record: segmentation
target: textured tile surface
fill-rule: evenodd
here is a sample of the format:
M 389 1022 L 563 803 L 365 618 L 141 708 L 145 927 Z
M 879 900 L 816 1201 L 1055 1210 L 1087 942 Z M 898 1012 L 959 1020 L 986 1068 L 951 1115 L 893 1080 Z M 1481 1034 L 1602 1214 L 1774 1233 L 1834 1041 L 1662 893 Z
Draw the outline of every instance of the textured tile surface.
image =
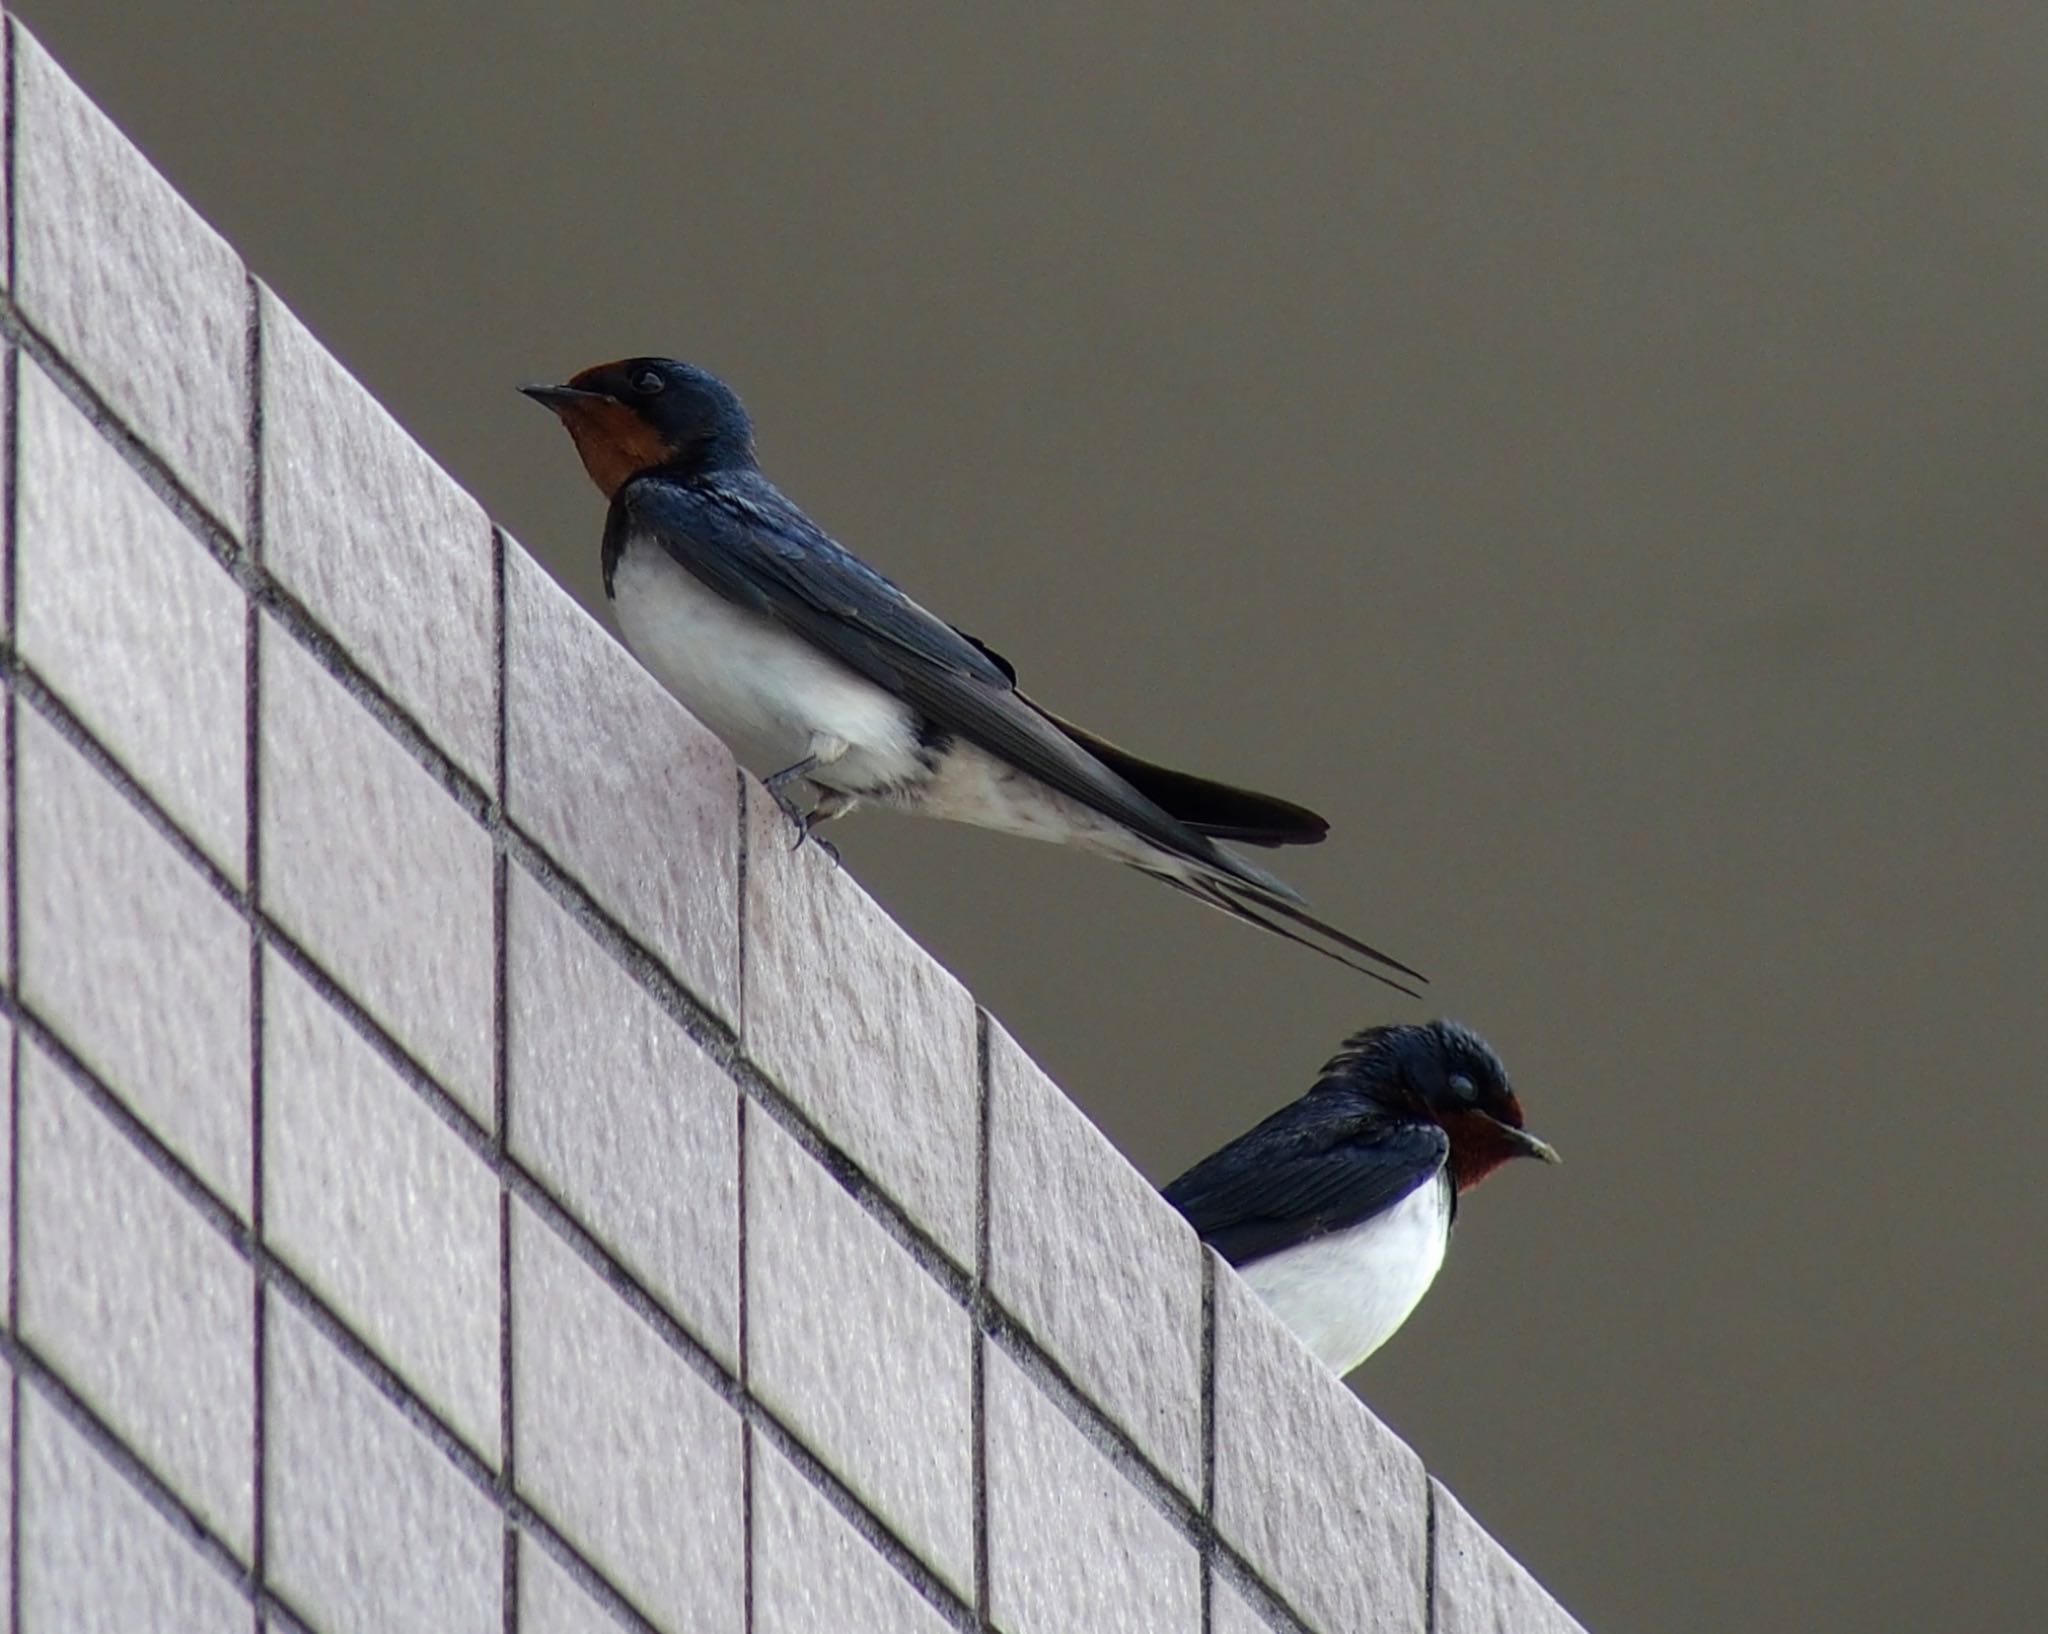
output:
M 23 657 L 231 879 L 243 881 L 246 832 L 245 597 L 222 566 L 32 361 L 22 358 L 18 420 L 21 459 L 18 499 L 18 641 Z
M 990 1122 L 990 1287 L 996 1298 L 1025 1323 L 1075 1380 L 1191 1498 L 1200 1496 L 1201 1249 L 1193 1231 L 994 1021 L 989 1022 Z
M 244 525 L 248 466 L 247 282 L 237 256 L 179 197 L 25 31 L 15 26 L 15 294 L 24 311 L 119 416 L 131 425 L 212 513 L 238 534 Z
M 248 1267 L 38 1048 L 25 1046 L 21 1057 L 20 1156 L 20 1330 L 124 1441 L 165 1478 L 237 1552 L 246 1557 L 251 1539 L 253 1464 L 253 1275 Z
M 262 294 L 264 563 L 348 649 L 365 671 L 423 725 L 443 748 L 486 787 L 496 785 L 496 645 L 491 531 L 485 514 L 266 288 Z
M 542 843 L 628 931 L 659 955 L 690 991 L 728 1022 L 738 1021 L 738 798 L 733 763 L 724 748 L 519 547 L 507 549 L 507 806 L 515 822 Z
M 704 1052 L 515 865 L 509 892 L 508 1123 L 513 1153 L 546 1183 L 679 1320 L 732 1368 L 738 1357 L 738 1090 Z
M 520 1490 L 664 1630 L 738 1629 L 743 1618 L 741 1437 L 738 1415 L 533 1214 L 514 1206 L 515 1445 Z
M 266 909 L 483 1124 L 493 1118 L 492 1045 L 494 1002 L 492 849 L 488 837 L 372 717 L 268 618 L 260 635 L 262 892 Z
M 249 1634 L 253 1612 L 223 1573 L 189 1544 L 85 1439 L 33 1390 L 24 1390 L 22 1404 L 20 1627 L 27 1634 Z
M 1274 1588 L 1319 1629 L 1419 1633 L 1425 1626 L 1426 1478 L 1418 1458 L 1293 1337 L 1220 1259 L 1215 1272 L 1216 1416 L 1215 1518 L 1219 1529 Z M 1332 1538 L 1346 1540 L 1341 1554 L 1332 1555 Z
M 0 1365 L 0 1387 L 8 1392 L 7 1397 L 0 1397 L 0 1559 L 15 1560 L 16 1469 L 14 1412 L 8 1404 L 12 1401 L 15 1382 L 11 1369 Z M 0 1607 L 0 1632 L 15 1634 L 14 1606 Z
M 527 1534 L 522 1534 L 519 1546 L 519 1634 L 618 1634 L 621 1624 L 602 1607 Z
M 25 1000 L 220 1195 L 246 1216 L 250 1184 L 249 935 L 245 920 L 144 819 L 32 710 L 17 711 L 21 982 Z
M 750 1388 L 866 1503 L 957 1589 L 967 1592 L 972 1583 L 971 1331 L 966 1314 L 793 1140 L 757 1111 L 747 1118 L 747 1265 Z
M 0 889 L 0 966 L 8 983 L 13 984 L 17 978 L 17 942 L 13 892 Z M 14 878 L 15 818 L 0 822 L 0 879 Z M 0 756 L 0 794 L 4 794 L 6 804 L 0 810 L 11 814 L 17 811 L 15 796 L 17 776 L 10 757 Z M 4 571 L 4 566 L 8 553 L 4 540 L 0 540 L 0 571 Z
M 1431 1479 L 1435 1511 L 1435 1583 L 1434 1634 L 1582 1634 L 1581 1627 L 1522 1566 L 1488 1535 L 1445 1487 Z
M 490 1462 L 499 1456 L 499 1191 L 495 1175 L 388 1065 L 276 953 L 265 953 L 264 1218 L 268 1243 Z
M 11 180 L 7 173 L 12 166 L 0 165 L 0 221 L 12 222 L 10 192 Z M 5 120 L 5 128 L 11 130 L 13 126 L 11 106 L 12 89 L 10 84 L 0 85 L 0 120 Z M 0 287 L 6 287 L 11 271 L 5 264 L 6 257 L 0 255 Z M 0 1629 L 12 1629 L 9 1622 L 0 1617 Z M 11 81 L 11 75 L 5 77 Z
M 814 846 L 790 850 L 790 826 L 758 785 L 748 783 L 746 1049 L 824 1131 L 903 1205 L 964 1268 L 974 1262 L 978 1095 L 972 1000 L 961 986 L 876 906 L 842 870 Z
M 267 1300 L 266 1482 L 267 1568 L 270 1578 L 323 1634 L 502 1634 L 502 1522 L 493 1505 L 332 1346 L 280 1298 Z
M 758 1436 L 754 1441 L 754 1634 L 812 1634 L 829 1629 L 835 1634 L 944 1634 L 952 1626 L 777 1452 Z
M 988 1466 L 990 1609 L 994 1622 L 1010 1634 L 1200 1634 L 1200 1564 L 1194 1546 L 1116 1470 L 1002 1352 L 988 1344 L 985 1351 Z
M 1212 1585 L 1211 1624 L 1210 1634 L 1272 1634 L 1272 1628 L 1244 1595 L 1219 1576 Z
M 0 1256 L 6 1256 L 0 1263 L 13 1265 L 13 1192 L 15 1178 L 13 1118 L 0 1114 Z M 11 1083 L 13 1054 L 16 1044 L 15 1028 L 11 1020 L 0 1016 L 0 1074 L 8 1074 Z M 4 1385 L 9 1376 L 4 1361 L 0 1359 L 0 1387 Z M 0 1304 L 0 1318 L 4 1318 L 5 1308 Z M 0 1420 L 6 1417 L 4 1410 L 0 1410 Z M 0 1496 L 0 1507 L 4 1507 L 4 1496 Z M 25 1053 L 28 1047 L 24 1042 L 21 1047 Z M 5 1628 L 4 1621 L 0 1621 L 0 1630 Z

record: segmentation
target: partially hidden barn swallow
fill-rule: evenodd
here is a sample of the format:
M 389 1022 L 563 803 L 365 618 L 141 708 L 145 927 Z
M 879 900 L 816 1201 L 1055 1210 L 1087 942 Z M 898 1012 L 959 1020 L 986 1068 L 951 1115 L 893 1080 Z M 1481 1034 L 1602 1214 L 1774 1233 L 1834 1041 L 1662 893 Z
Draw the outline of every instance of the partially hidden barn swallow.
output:
M 1319 1359 L 1342 1376 L 1372 1354 L 1407 1320 L 1440 1271 L 1460 1196 L 1516 1156 L 1559 1162 L 1555 1150 L 1523 1129 L 1523 1113 L 1499 1059 L 1482 1038 L 1455 1022 L 1372 1028 L 1347 1039 L 1308 1092 L 1173 1181 L 1163 1194 Z
M 1311 810 L 1149 763 L 1045 711 L 1017 689 L 1014 667 L 983 644 L 937 618 L 835 542 L 764 476 L 756 460 L 751 423 L 736 394 L 704 369 L 665 358 L 636 358 L 585 369 L 565 384 L 521 388 L 560 417 L 609 509 L 602 550 L 603 579 L 623 636 L 638 658 L 755 771 L 802 834 L 862 801 L 1080 847 L 1128 864 L 1210 905 L 1402 989 L 1382 968 L 1422 980 L 1407 966 L 1307 913 L 1297 892 L 1216 842 L 1272 847 L 1321 842 L 1329 825 Z

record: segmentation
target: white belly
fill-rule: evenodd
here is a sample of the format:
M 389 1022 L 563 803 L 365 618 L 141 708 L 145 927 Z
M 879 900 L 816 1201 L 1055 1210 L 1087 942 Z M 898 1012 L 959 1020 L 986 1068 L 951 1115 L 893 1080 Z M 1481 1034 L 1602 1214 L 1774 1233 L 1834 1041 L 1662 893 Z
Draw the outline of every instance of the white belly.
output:
M 628 541 L 613 574 L 613 605 L 628 648 L 693 714 L 726 742 L 739 760 L 764 777 L 815 755 L 830 763 L 812 781 L 861 793 L 919 775 L 914 717 L 904 704 L 774 621 L 724 601 L 654 544 Z
M 1241 1275 L 1286 1324 L 1325 1364 L 1343 1376 L 1378 1349 L 1406 1321 L 1437 1275 L 1445 1255 L 1450 1221 L 1449 1180 L 1441 1173 L 1391 1209 L 1357 1226 L 1281 1251 L 1241 1268 Z
M 1077 844 L 1126 862 L 1157 863 L 1162 854 L 1122 826 L 970 743 L 955 740 L 927 782 L 893 796 L 889 803 L 918 814 L 1058 844 Z

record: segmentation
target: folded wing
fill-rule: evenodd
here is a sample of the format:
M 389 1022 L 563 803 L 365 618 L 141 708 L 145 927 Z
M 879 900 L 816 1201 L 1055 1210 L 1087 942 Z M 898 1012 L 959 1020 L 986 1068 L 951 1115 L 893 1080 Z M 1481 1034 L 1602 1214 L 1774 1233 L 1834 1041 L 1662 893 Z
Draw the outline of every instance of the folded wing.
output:
M 1167 1185 L 1163 1195 L 1228 1262 L 1236 1266 L 1354 1224 L 1388 1209 L 1434 1177 L 1447 1161 L 1450 1143 L 1442 1128 L 1424 1124 L 1392 1124 L 1378 1116 L 1305 1120 L 1294 1106 L 1244 1135 Z

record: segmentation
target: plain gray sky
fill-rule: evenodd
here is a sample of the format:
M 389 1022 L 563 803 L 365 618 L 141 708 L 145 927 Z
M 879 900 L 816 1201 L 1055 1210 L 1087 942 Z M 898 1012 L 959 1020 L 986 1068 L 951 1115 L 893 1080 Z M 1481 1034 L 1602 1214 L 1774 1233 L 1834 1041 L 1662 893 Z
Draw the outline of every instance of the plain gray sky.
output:
M 1341 1034 L 1370 1022 L 1452 1012 L 1493 1038 L 1566 1168 L 1511 1167 L 1469 1199 L 1439 1287 L 1356 1388 L 1594 1630 L 2014 1627 L 2039 1617 L 2044 1566 L 2043 1196 L 2048 472 L 2048 7 L 1882 4 L 1249 8 L 1216 4 L 842 7 L 26 0 L 29 24 L 269 281 L 523 542 L 590 600 L 602 510 L 555 425 L 510 388 L 628 352 L 686 355 L 731 378 L 753 409 L 768 470 L 843 541 L 1014 660 L 1037 697 L 1142 751 L 1304 800 L 1337 824 L 1327 846 L 1280 860 L 1321 909 L 1438 978 L 1425 1010 L 1104 866 L 1017 841 L 872 816 L 839 825 L 847 864 L 1015 1030 L 1145 1171 L 1161 1180 L 1301 1089 Z

